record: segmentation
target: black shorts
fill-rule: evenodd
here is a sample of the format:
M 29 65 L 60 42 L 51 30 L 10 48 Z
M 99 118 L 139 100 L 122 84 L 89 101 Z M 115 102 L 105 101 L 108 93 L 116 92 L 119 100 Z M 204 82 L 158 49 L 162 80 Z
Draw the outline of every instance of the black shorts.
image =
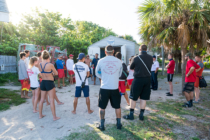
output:
M 48 80 L 42 80 L 40 88 L 42 91 L 49 91 L 53 89 L 54 87 L 55 89 L 55 86 L 54 81 Z
M 167 76 L 168 82 L 172 82 L 173 80 L 173 74 L 167 74 Z
M 31 90 L 35 90 L 39 87 L 30 87 Z
M 93 76 L 96 77 L 95 71 L 95 67 L 93 70 Z
M 133 100 L 133 101 L 137 101 L 140 96 L 140 99 L 145 100 L 150 100 L 151 88 L 150 90 L 151 81 L 151 77 L 142 77 L 140 78 L 134 78 L 133 82 L 132 83 L 131 90 L 129 98 Z
M 106 109 L 107 106 L 110 99 L 111 106 L 116 109 L 119 109 L 120 108 L 121 100 L 121 96 L 119 92 L 119 89 L 113 90 L 104 89 L 100 89 L 99 93 L 98 106 L 99 107 L 102 109 Z
M 183 89 L 183 92 L 185 92 L 189 93 L 194 91 L 194 82 L 186 82 Z

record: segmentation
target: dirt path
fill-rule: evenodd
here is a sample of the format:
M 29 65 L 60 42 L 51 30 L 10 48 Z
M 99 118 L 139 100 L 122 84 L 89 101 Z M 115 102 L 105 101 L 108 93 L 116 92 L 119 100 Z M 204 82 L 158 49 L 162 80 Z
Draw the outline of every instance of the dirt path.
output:
M 77 109 L 77 114 L 73 115 L 71 112 L 73 107 L 73 103 L 75 88 L 74 86 L 69 86 L 62 89 L 56 89 L 59 100 L 65 103 L 64 105 L 56 105 L 56 113 L 58 117 L 61 117 L 61 119 L 57 121 L 53 121 L 52 115 L 51 113 L 50 106 L 46 106 L 44 103 L 43 114 L 47 116 L 40 120 L 37 113 L 32 113 L 32 108 L 31 99 L 28 99 L 27 102 L 18 106 L 10 107 L 12 108 L 6 111 L 0 112 L 0 139 L 8 140 L 13 139 L 31 140 L 34 139 L 53 140 L 57 138 L 62 138 L 68 135 L 72 132 L 79 131 L 80 127 L 98 122 L 99 121 L 98 106 L 97 108 L 98 101 L 98 97 L 99 85 L 94 86 L 90 84 L 90 95 L 91 107 L 94 111 L 94 113 L 88 115 L 84 96 L 81 99 L 80 97 Z M 154 101 L 164 101 L 167 99 L 177 99 L 180 97 L 179 94 L 181 91 L 181 87 L 180 78 L 174 78 L 174 91 L 175 97 L 166 97 L 165 94 L 168 90 L 168 84 L 165 83 L 166 79 L 159 80 L 159 91 L 152 91 L 151 100 Z M 106 124 L 113 124 L 116 122 L 115 117 L 115 113 L 109 104 L 106 110 Z M 129 108 L 126 104 L 124 97 L 123 96 L 121 104 L 123 110 L 129 110 Z M 13 90 L 17 90 L 21 87 L 12 87 L 6 86 L 8 87 L 0 87 L 1 88 L 5 88 Z M 139 102 L 134 112 L 139 112 Z M 152 111 L 147 107 L 146 115 Z

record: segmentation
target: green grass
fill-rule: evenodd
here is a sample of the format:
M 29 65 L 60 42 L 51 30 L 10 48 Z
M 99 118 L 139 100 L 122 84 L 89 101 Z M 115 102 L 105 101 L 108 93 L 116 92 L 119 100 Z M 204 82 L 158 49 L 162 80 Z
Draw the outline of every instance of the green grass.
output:
M 210 125 L 209 111 L 200 107 L 203 106 L 203 103 L 199 104 L 201 106 L 194 105 L 194 107 L 189 109 L 180 107 L 184 103 L 176 100 L 168 100 L 164 102 L 150 101 L 147 102 L 147 106 L 154 112 L 146 116 L 144 121 L 139 121 L 138 116 L 135 116 L 135 121 L 127 121 L 125 124 L 124 122 L 122 130 L 117 130 L 115 125 L 108 124 L 105 126 L 106 130 L 102 132 L 97 129 L 93 124 L 87 125 L 79 130 L 83 132 L 73 132 L 68 136 L 59 140 L 119 140 L 146 140 L 144 139 L 153 140 L 173 140 L 186 139 L 184 138 L 195 140 L 203 139 L 208 137 L 208 133 Z M 198 119 L 203 120 L 203 122 L 190 121 L 182 115 L 187 115 L 195 117 Z M 190 128 L 194 127 L 197 131 L 195 132 L 196 136 L 192 137 L 191 133 L 195 130 L 190 130 L 186 134 L 186 127 Z M 129 111 L 122 108 L 122 115 L 126 115 Z M 209 95 L 207 91 L 205 94 L 202 90 L 203 93 L 201 94 L 204 98 Z M 174 130 L 179 130 L 185 133 L 174 133 Z M 209 102 L 210 98 L 205 102 Z M 210 109 L 210 105 L 206 108 Z
M 16 93 L 14 92 L 16 91 L 11 91 L 7 89 L 0 89 L 0 111 L 6 110 L 10 108 L 10 106 L 14 105 L 16 106 L 26 102 L 26 99 L 22 99 L 21 96 Z
M 0 86 L 4 86 L 5 84 L 9 82 L 13 84 L 12 85 L 16 86 L 20 86 L 21 85 L 19 81 L 18 83 L 18 74 L 16 73 L 7 73 L 5 74 L 0 74 Z

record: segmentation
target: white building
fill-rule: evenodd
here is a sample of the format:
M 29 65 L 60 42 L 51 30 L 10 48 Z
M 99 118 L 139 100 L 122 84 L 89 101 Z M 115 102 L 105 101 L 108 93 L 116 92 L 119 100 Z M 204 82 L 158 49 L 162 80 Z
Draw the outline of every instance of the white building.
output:
M 122 54 L 122 59 L 127 65 L 129 62 L 129 58 L 132 56 L 136 56 L 134 55 L 139 54 L 139 45 L 134 42 L 120 38 L 113 36 L 109 36 L 93 44 L 88 47 L 88 53 L 91 59 L 93 59 L 95 54 L 97 53 L 99 54 L 99 58 L 101 58 L 105 57 L 105 47 L 108 45 L 112 45 L 114 47 L 115 53 L 117 52 L 121 52 Z
M 9 13 L 6 2 L 5 0 L 0 0 L 0 22 L 9 22 Z

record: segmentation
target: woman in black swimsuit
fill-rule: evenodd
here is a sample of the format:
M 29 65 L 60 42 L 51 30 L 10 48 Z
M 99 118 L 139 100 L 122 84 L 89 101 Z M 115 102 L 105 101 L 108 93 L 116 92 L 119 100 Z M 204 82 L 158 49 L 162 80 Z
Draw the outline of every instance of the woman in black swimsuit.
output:
M 53 64 L 49 63 L 50 61 L 50 56 L 48 52 L 46 50 L 42 52 L 42 61 L 39 66 L 39 70 L 41 71 L 42 75 L 42 81 L 40 86 L 41 92 L 41 99 L 39 105 L 39 117 L 40 119 L 44 117 L 45 115 L 42 114 L 43 104 L 47 93 L 49 95 L 50 101 L 50 105 L 54 121 L 60 119 L 59 117 L 56 117 L 55 106 L 54 100 L 56 97 L 55 90 L 54 77 L 52 76 L 57 75 L 58 75 L 58 73 L 55 68 Z

